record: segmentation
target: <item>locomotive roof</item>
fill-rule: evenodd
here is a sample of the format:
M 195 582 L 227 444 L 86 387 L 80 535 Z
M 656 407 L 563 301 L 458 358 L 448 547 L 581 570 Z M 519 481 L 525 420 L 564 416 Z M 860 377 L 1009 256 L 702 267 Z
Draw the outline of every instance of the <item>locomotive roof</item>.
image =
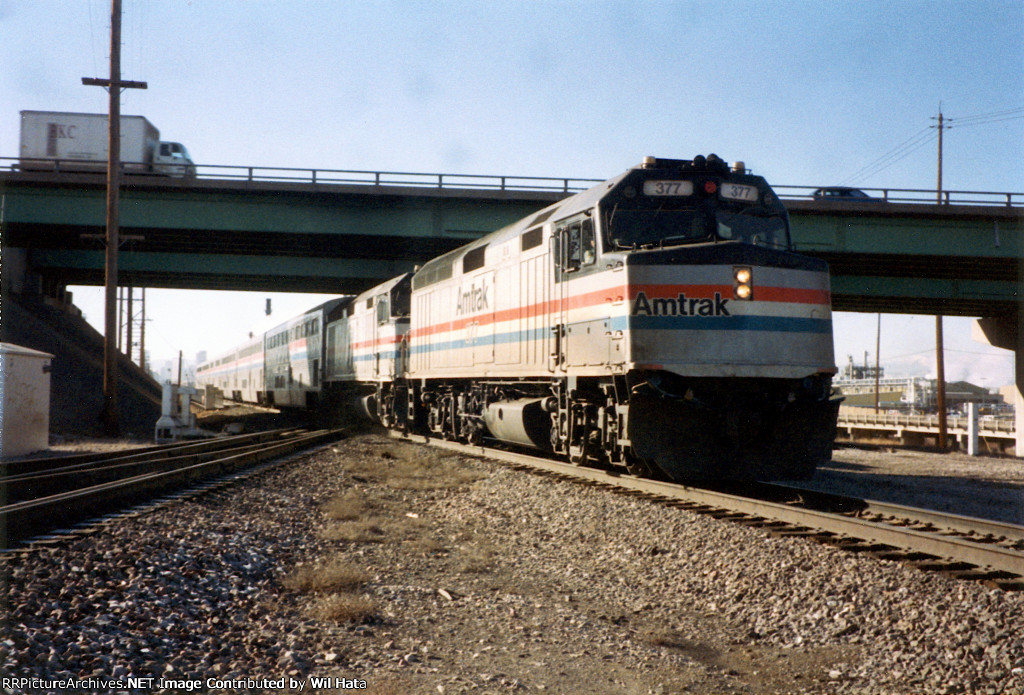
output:
M 492 244 L 497 244 L 516 237 L 525 230 L 540 224 L 553 222 L 581 211 L 594 207 L 603 196 L 638 166 L 634 167 L 613 178 L 548 206 L 539 211 L 425 263 L 415 274 L 412 281 L 414 289 L 431 284 L 436 281 L 451 277 L 453 267 L 468 253 L 476 249 Z
M 404 280 L 412 275 L 411 273 L 405 273 L 396 277 L 386 281 L 363 292 L 353 298 L 353 304 L 357 304 L 362 301 L 376 296 L 388 292 Z
M 220 352 L 195 366 L 197 370 L 202 370 L 222 361 L 224 358 L 236 355 L 239 352 L 254 345 L 262 345 L 264 338 L 264 333 L 260 333 L 229 349 Z
M 299 323 L 309 316 L 313 314 L 323 313 L 329 317 L 332 315 L 333 310 L 344 303 L 351 301 L 351 297 L 338 297 L 340 298 L 331 299 L 300 314 L 292 317 L 282 323 L 277 325 L 272 328 L 264 332 L 267 334 L 275 334 Z

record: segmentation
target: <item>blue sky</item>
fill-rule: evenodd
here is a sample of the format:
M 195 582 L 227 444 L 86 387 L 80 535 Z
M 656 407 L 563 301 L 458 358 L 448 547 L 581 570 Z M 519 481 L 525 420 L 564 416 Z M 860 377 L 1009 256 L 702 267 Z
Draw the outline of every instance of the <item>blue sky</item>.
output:
M 124 0 L 123 78 L 148 81 L 149 89 L 124 92 L 123 112 L 148 116 L 165 138 L 186 144 L 197 163 L 596 178 L 614 176 L 649 154 L 681 158 L 714 151 L 728 160 L 741 160 L 774 184 L 934 188 L 937 150 L 929 127 L 940 106 L 955 127 L 944 134 L 944 185 L 955 190 L 1024 191 L 1024 117 L 957 126 L 958 119 L 1024 107 L 1024 3 L 1014 0 L 848 2 L 595 0 L 270 2 L 261 0 Z M 17 156 L 20 109 L 104 112 L 106 93 L 80 84 L 83 76 L 106 76 L 109 46 L 109 0 L 0 0 L 0 157 Z M 233 336 L 264 325 L 264 294 L 238 297 L 152 290 L 149 295 L 153 357 L 231 347 Z M 1013 376 L 1010 355 L 972 342 L 967 319 L 947 319 L 948 376 L 999 386 Z M 892 371 L 921 374 L 934 370 L 933 319 L 884 317 L 882 358 Z M 838 316 L 836 360 L 874 350 L 874 316 Z M 206 306 L 224 306 L 236 320 L 196 328 L 196 298 Z M 275 321 L 312 305 L 316 298 L 275 295 Z M 915 145 L 896 164 L 857 175 L 866 166 L 907 141 Z M 90 320 L 102 322 L 97 290 L 75 290 Z

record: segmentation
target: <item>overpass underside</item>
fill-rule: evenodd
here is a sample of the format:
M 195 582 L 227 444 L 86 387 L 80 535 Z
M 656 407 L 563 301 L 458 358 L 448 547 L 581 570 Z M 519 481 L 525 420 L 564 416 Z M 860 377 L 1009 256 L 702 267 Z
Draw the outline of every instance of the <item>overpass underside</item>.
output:
M 788 201 L 796 249 L 829 261 L 832 278 L 833 308 L 838 311 L 850 311 L 971 316 L 1015 316 L 1021 300 L 1020 292 L 1024 253 L 1024 212 L 1021 208 L 908 204 L 824 204 L 808 201 Z
M 243 182 L 159 180 L 154 177 L 129 177 L 120 199 L 120 231 L 119 280 L 124 286 L 192 289 L 356 293 L 518 219 L 565 196 L 557 192 L 463 191 L 456 197 L 448 189 L 365 186 L 290 185 Z M 105 193 L 96 176 L 79 174 L 55 176 L 35 174 L 0 181 L 0 190 L 6 201 L 3 248 L 24 250 L 27 268 L 43 279 L 44 287 L 104 284 Z
M 541 191 L 207 180 L 188 181 L 130 176 L 120 198 L 122 243 L 119 264 L 121 284 L 142 287 L 340 293 L 355 293 L 531 213 L 567 195 L 559 191 Z M 1024 208 L 1004 206 L 842 203 L 788 200 L 796 249 L 827 260 L 831 266 L 833 305 L 836 310 L 997 317 L 1017 316 L 1024 259 Z M 5 254 L 19 250 L 26 266 L 48 288 L 103 283 L 105 199 L 102 175 L 10 172 L 0 175 L 4 209 L 2 240 Z

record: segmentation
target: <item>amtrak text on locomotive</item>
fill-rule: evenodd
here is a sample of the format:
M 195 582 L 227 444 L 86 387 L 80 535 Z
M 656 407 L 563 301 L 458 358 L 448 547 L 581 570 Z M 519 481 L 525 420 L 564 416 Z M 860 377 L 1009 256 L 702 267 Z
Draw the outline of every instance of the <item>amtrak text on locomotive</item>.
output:
M 462 290 L 459 294 L 456 309 L 456 315 L 473 313 L 488 308 L 488 293 L 489 287 L 485 281 L 481 281 L 480 288 L 474 283 L 467 289 Z
M 731 316 L 726 304 L 731 300 L 722 297 L 720 293 L 716 292 L 713 298 L 687 298 L 685 294 L 681 293 L 676 297 L 655 297 L 649 299 L 644 292 L 639 292 L 633 303 L 631 315 L 661 316 Z

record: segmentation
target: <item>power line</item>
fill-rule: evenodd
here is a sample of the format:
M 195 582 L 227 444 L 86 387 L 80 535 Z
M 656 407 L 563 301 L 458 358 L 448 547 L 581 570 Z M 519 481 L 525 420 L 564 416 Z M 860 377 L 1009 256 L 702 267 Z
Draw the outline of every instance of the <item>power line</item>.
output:
M 930 138 L 929 128 L 925 128 L 879 157 L 865 165 L 853 173 L 840 183 L 844 184 L 868 175 L 864 172 L 869 172 L 882 165 L 888 160 L 908 148 L 915 148 L 922 137 L 927 139 Z
M 935 139 L 936 135 L 930 126 L 924 128 L 893 149 L 864 166 L 843 180 L 840 185 L 846 185 L 860 179 L 866 178 L 879 172 L 895 164 Z
M 896 164 L 923 147 L 935 141 L 938 137 L 938 126 L 927 126 L 884 154 L 868 163 L 841 181 L 838 185 L 849 185 L 874 175 Z M 967 127 L 1020 119 L 1024 119 L 1024 106 L 985 113 L 975 114 L 953 119 L 945 119 L 941 128 Z
M 964 123 L 956 121 L 949 127 L 968 127 L 987 124 L 1007 121 L 1024 119 L 1024 113 L 1012 116 L 1005 116 L 1001 118 L 992 118 L 983 120 L 973 121 L 968 123 Z
M 977 122 L 985 122 L 1014 119 L 1015 118 L 1024 118 L 1024 107 L 1016 107 L 1016 108 L 981 114 L 976 114 L 952 119 L 948 119 L 957 124 L 965 125 Z

